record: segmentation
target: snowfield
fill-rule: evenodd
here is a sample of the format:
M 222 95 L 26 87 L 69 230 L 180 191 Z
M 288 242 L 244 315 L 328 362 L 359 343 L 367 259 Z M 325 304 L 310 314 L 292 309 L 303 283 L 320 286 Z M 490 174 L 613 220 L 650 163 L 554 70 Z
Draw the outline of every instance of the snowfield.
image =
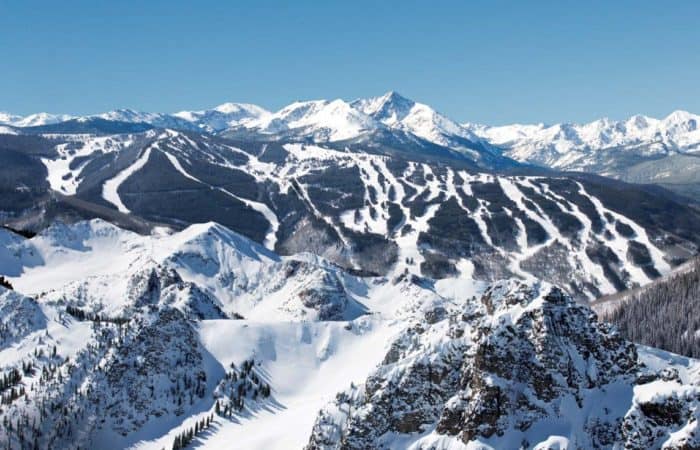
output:
M 148 236 L 134 234 L 99 219 L 70 225 L 56 224 L 30 240 L 1 229 L 0 267 L 18 291 L 0 290 L 0 368 L 22 367 L 20 385 L 34 388 L 23 397 L 5 393 L 11 405 L 1 413 L 40 419 L 44 442 L 60 449 L 77 440 L 87 447 L 149 449 L 170 448 L 177 437 L 204 421 L 210 424 L 193 438 L 197 448 L 237 447 L 256 449 L 334 448 L 342 435 L 357 448 L 509 448 L 529 441 L 531 448 L 595 447 L 596 438 L 638 444 L 693 442 L 700 363 L 655 349 L 632 346 L 594 319 L 587 309 L 545 282 L 511 280 L 490 285 L 464 276 L 435 282 L 404 272 L 388 277 L 356 277 L 312 254 L 283 257 L 215 223 L 193 225 L 180 232 L 164 231 Z M 452 424 L 448 411 L 473 397 L 492 395 L 490 389 L 511 389 L 522 384 L 527 399 L 520 412 L 504 408 L 496 425 L 505 435 L 479 434 L 479 415 L 461 425 Z M 655 425 L 645 405 L 674 409 L 677 397 L 685 402 L 676 425 Z M 62 402 L 71 411 L 72 419 L 36 408 L 42 402 Z M 507 367 L 530 354 L 540 366 L 533 372 Z M 225 399 L 244 400 L 240 408 L 224 414 L 216 405 Z M 463 394 L 456 385 L 463 373 L 480 373 Z M 238 391 L 221 388 L 234 369 Z M 555 390 L 543 392 L 538 380 L 545 373 Z M 505 424 L 532 421 L 526 433 Z M 395 400 L 394 415 L 387 415 L 385 396 Z M 614 433 L 619 419 L 629 425 L 621 435 Z M 4 440 L 17 443 L 15 434 L 0 431 Z M 650 426 L 659 438 L 643 440 Z M 556 372 L 568 366 L 570 381 Z M 474 352 L 487 352 L 485 360 L 474 358 Z M 587 432 L 594 422 L 597 426 L 594 439 Z M 103 403 L 93 396 L 98 392 L 110 401 Z M 355 435 L 358 426 L 370 428 Z M 260 393 L 269 385 L 269 397 Z M 555 316 L 558 326 L 548 325 Z

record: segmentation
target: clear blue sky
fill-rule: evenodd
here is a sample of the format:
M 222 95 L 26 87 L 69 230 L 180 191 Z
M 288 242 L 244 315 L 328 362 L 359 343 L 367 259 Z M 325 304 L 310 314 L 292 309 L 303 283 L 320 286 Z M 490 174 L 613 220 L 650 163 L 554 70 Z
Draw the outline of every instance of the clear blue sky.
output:
M 379 95 L 390 89 L 430 105 L 458 120 L 490 123 L 584 121 L 603 116 L 622 118 L 638 112 L 660 117 L 678 108 L 700 113 L 700 2 L 609 1 L 417 2 L 230 1 L 30 1 L 0 0 L 0 109 L 21 114 L 40 111 L 86 114 L 122 107 L 165 112 L 208 107 L 227 101 L 252 102 L 273 110 L 293 101 L 320 98 L 354 98 Z

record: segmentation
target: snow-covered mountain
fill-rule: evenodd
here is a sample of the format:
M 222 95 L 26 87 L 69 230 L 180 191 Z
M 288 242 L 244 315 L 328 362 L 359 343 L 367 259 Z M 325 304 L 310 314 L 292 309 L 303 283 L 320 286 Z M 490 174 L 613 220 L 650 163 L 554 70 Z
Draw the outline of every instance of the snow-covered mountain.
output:
M 158 113 L 149 113 L 136 111 L 129 109 L 119 109 L 96 115 L 81 118 L 78 120 L 88 120 L 95 117 L 111 121 L 135 123 L 145 123 L 160 128 L 169 128 L 195 131 L 199 129 L 199 126 L 191 121 L 182 119 L 173 115 Z
M 292 103 L 275 113 L 261 117 L 260 119 L 243 125 L 246 129 L 252 129 L 264 134 L 291 134 L 306 137 L 310 137 L 317 142 L 329 142 L 350 139 L 374 129 L 378 126 L 372 119 L 359 112 L 343 100 L 338 99 L 331 101 L 322 100 Z
M 565 155 L 569 155 L 573 152 L 598 152 L 617 147 L 630 147 L 646 145 L 649 154 L 665 154 L 669 151 L 688 153 L 700 151 L 700 117 L 684 111 L 676 111 L 662 119 L 656 119 L 639 114 L 623 121 L 615 121 L 608 119 L 601 119 L 585 124 L 573 124 L 567 123 L 551 125 L 510 125 L 493 127 L 468 124 L 463 125 L 473 130 L 477 134 L 486 138 L 494 144 L 508 149 L 511 154 L 519 159 L 537 162 L 553 167 L 570 169 L 576 158 L 570 155 L 569 161 L 561 158 Z
M 490 126 L 467 124 L 463 126 L 498 147 L 504 149 L 506 155 L 516 160 L 562 170 L 590 172 L 634 182 L 661 184 L 693 195 L 700 180 L 700 116 L 683 111 L 676 111 L 661 120 L 641 115 L 636 115 L 624 121 L 602 119 L 586 124 L 524 125 Z
M 699 362 L 627 342 L 556 287 L 538 281 L 502 281 L 491 286 L 462 277 L 447 283 L 405 274 L 392 277 L 360 277 L 310 255 L 281 256 L 215 223 L 195 225 L 178 232 L 161 229 L 148 236 L 126 231 L 98 219 L 69 225 L 58 223 L 30 239 L 0 229 L 4 252 L 0 265 L 17 291 L 0 288 L 0 359 L 3 407 L 0 439 L 9 447 L 68 448 L 171 448 L 184 440 L 203 448 L 223 448 L 233 443 L 251 449 L 320 448 L 465 448 L 478 444 L 481 448 L 575 446 L 579 448 L 645 448 L 697 446 Z
M 22 439 L 42 447 L 157 448 L 172 446 L 175 436 L 204 417 L 215 417 L 208 445 L 216 449 L 231 434 L 251 442 L 246 448 L 283 448 L 287 445 L 301 446 L 308 437 L 315 413 L 329 397 L 355 379 L 359 381 L 381 358 L 386 342 L 400 327 L 399 317 L 405 317 L 432 299 L 441 300 L 441 294 L 407 280 L 369 279 L 350 274 L 312 255 L 280 256 L 217 224 L 196 225 L 176 233 L 161 230 L 150 236 L 137 235 L 97 219 L 72 225 L 56 224 L 30 240 L 0 229 L 6 253 L 0 260 L 0 266 L 19 293 L 0 288 L 0 366 L 5 374 L 15 372 L 3 386 L 3 417 L 14 425 L 0 430 L 0 440 L 16 448 Z M 273 427 L 266 433 L 254 432 L 257 427 Z M 353 360 L 353 367 L 339 370 Z
M 340 99 L 295 102 L 273 113 L 255 105 L 240 103 L 225 103 L 209 110 L 195 111 L 183 111 L 173 114 L 153 113 L 122 109 L 89 116 L 73 117 L 65 116 L 43 121 L 24 119 L 6 114 L 4 124 L 44 133 L 93 133 L 106 130 L 105 126 L 91 127 L 91 122 L 98 119 L 119 123 L 145 124 L 153 127 L 195 132 L 206 132 L 240 140 L 268 140 L 282 142 L 308 142 L 334 144 L 341 148 L 349 145 L 372 146 L 381 151 L 399 151 L 432 157 L 465 159 L 483 167 L 491 167 L 512 165 L 512 161 L 502 157 L 497 149 L 470 131 L 424 104 L 414 102 L 394 92 L 389 92 L 383 96 L 349 103 Z M 57 127 L 32 129 L 37 126 L 53 125 L 66 120 L 66 128 Z M 78 120 L 82 125 L 76 126 L 70 119 Z
M 365 382 L 340 393 L 318 415 L 306 449 L 425 448 L 439 449 L 562 448 L 693 448 L 700 444 L 697 434 L 698 363 L 645 348 L 637 348 L 624 340 L 609 326 L 598 323 L 588 308 L 576 304 L 559 290 L 547 285 L 514 283 L 509 281 L 493 285 L 479 299 L 463 300 L 455 310 L 438 307 L 417 318 L 393 343 L 384 360 Z
M 209 132 L 219 132 L 231 128 L 239 126 L 243 126 L 251 122 L 262 119 L 270 115 L 270 112 L 256 105 L 241 103 L 224 103 L 210 110 L 190 111 L 181 111 L 173 115 L 196 125 L 202 129 Z
M 2 112 L 0 112 L 0 124 L 17 127 L 28 127 L 55 124 L 72 119 L 72 116 L 64 114 L 52 114 L 43 112 L 31 114 L 26 116 L 20 116 Z
M 71 118 L 85 123 L 98 119 L 185 131 L 211 133 L 238 140 L 315 143 L 329 145 L 335 148 L 358 147 L 378 152 L 404 152 L 431 158 L 463 159 L 483 168 L 494 169 L 514 166 L 513 160 L 557 170 L 587 172 L 621 179 L 629 182 L 658 184 L 691 196 L 700 193 L 700 139 L 699 116 L 683 111 L 676 111 L 661 120 L 637 114 L 624 121 L 615 121 L 605 118 L 581 125 L 573 123 L 493 126 L 470 123 L 459 124 L 427 105 L 409 99 L 391 91 L 381 96 L 347 102 L 340 99 L 295 102 L 273 113 L 255 105 L 242 103 L 225 103 L 209 110 L 183 111 L 172 114 L 141 112 L 125 109 L 83 117 L 40 113 L 25 117 L 0 112 L 0 122 L 4 134 L 14 134 L 38 127 L 35 131 L 43 133 L 62 133 L 62 127 L 45 128 L 65 122 L 65 133 L 107 131 L 104 125 L 95 126 L 71 124 Z M 114 124 L 110 130 L 117 131 Z
M 376 120 L 389 127 L 407 132 L 439 145 L 457 149 L 470 150 L 469 144 L 479 143 L 480 138 L 469 130 L 436 111 L 427 105 L 410 100 L 393 91 L 380 97 L 357 100 L 351 104 L 353 106 Z
M 0 111 L 0 123 L 5 124 L 12 124 L 22 119 L 22 117 L 20 116 L 5 112 Z
M 27 175 L 15 181 L 28 189 L 8 191 L 15 199 L 7 210 L 10 226 L 40 230 L 58 217 L 72 222 L 78 217 L 101 217 L 139 229 L 165 225 L 181 229 L 189 224 L 216 221 L 283 254 L 313 252 L 344 267 L 375 274 L 398 274 L 404 271 L 436 279 L 449 279 L 459 275 L 489 281 L 512 276 L 539 278 L 563 286 L 574 297 L 591 299 L 648 282 L 694 254 L 700 241 L 696 225 L 700 215 L 695 209 L 670 198 L 632 186 L 581 177 L 508 176 L 474 172 L 458 165 L 454 167 L 371 153 L 316 145 L 231 141 L 217 136 L 169 130 L 152 129 L 144 132 L 102 136 L 74 135 L 46 138 L 44 154 L 16 161 L 7 159 Z M 60 195 L 60 207 L 42 195 Z M 28 144 L 19 136 L 11 142 L 19 148 Z
M 665 190 L 590 175 L 543 170 L 502 156 L 483 127 L 462 127 L 429 107 L 391 93 L 371 100 L 298 102 L 273 113 L 250 105 L 226 104 L 209 111 L 155 114 L 123 110 L 46 125 L 0 128 L 0 416 L 0 445 L 12 448 L 249 448 L 253 449 L 326 448 L 454 449 L 459 448 L 698 448 L 700 364 L 695 360 L 628 342 L 610 326 L 600 323 L 586 303 L 630 289 L 652 284 L 698 254 L 700 213 L 690 202 Z M 657 318 L 634 314 L 635 328 L 666 327 L 662 337 L 681 342 L 697 329 L 692 300 L 682 305 L 688 319 L 666 326 Z M 600 122 L 575 139 L 595 143 L 607 125 Z M 692 134 L 691 123 L 680 118 L 667 132 Z M 513 136 L 531 136 L 540 126 L 510 130 Z

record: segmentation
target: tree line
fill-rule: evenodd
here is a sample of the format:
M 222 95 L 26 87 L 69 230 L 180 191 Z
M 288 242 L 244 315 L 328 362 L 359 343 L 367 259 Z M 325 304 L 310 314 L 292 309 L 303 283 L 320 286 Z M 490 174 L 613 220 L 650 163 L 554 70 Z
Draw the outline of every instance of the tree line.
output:
M 628 340 L 694 358 L 700 357 L 700 258 L 694 260 L 689 270 L 652 284 L 624 300 L 621 306 L 602 318 L 616 325 L 623 336 Z

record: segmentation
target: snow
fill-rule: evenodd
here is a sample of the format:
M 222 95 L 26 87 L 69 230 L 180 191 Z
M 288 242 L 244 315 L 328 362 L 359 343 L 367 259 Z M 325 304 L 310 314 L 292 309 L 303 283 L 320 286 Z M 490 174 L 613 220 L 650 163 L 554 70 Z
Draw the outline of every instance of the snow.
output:
M 118 189 L 123 182 L 139 170 L 144 167 L 150 157 L 152 146 L 148 146 L 132 164 L 120 172 L 114 177 L 108 180 L 103 184 L 102 197 L 107 201 L 115 205 L 120 212 L 126 213 L 130 213 L 130 211 L 124 204 L 119 196 Z
M 173 114 L 173 116 L 190 122 L 206 130 L 215 132 L 229 128 L 244 125 L 248 123 L 262 118 L 271 114 L 270 112 L 256 105 L 241 103 L 224 103 L 210 110 L 190 111 L 183 111 Z
M 117 152 L 132 144 L 132 136 L 122 136 L 88 137 L 82 140 L 78 139 L 69 143 L 58 144 L 55 148 L 58 157 L 50 158 L 41 158 L 42 163 L 47 167 L 47 180 L 52 189 L 67 195 L 75 195 L 81 181 L 80 176 L 82 171 L 88 163 L 88 159 L 76 167 L 70 168 L 76 158 L 86 157 L 91 155 Z
M 356 100 L 351 105 L 388 127 L 408 132 L 439 145 L 458 148 L 462 145 L 455 142 L 454 138 L 461 138 L 476 142 L 481 140 L 471 130 L 458 124 L 439 113 L 427 105 L 410 100 L 391 90 L 382 96 L 373 98 Z
M 56 224 L 31 240 L 0 230 L 0 272 L 7 273 L 19 292 L 40 296 L 35 316 L 47 324 L 34 326 L 23 340 L 0 350 L 0 364 L 17 364 L 41 342 L 58 346 L 61 356 L 77 355 L 93 337 L 91 324 L 60 316 L 54 306 L 62 298 L 70 298 L 74 289 L 83 290 L 90 302 L 107 305 L 105 310 L 115 314 L 125 311 L 129 280 L 134 274 L 159 264 L 175 269 L 185 281 L 195 283 L 220 300 L 226 311 L 241 311 L 247 320 L 199 320 L 196 335 L 205 349 L 205 366 L 210 393 L 221 374 L 222 368 L 254 357 L 257 370 L 272 387 L 271 399 L 231 420 L 217 416 L 214 427 L 196 438 L 198 448 L 223 448 L 235 442 L 238 447 L 256 449 L 300 448 L 306 444 L 318 411 L 351 385 L 361 385 L 383 359 L 395 337 L 414 321 L 438 306 L 453 310 L 484 291 L 486 284 L 472 281 L 470 261 L 459 262 L 460 276 L 423 286 L 401 278 L 362 279 L 340 274 L 340 282 L 351 303 L 343 320 L 322 321 L 308 313 L 302 313 L 294 301 L 297 291 L 313 284 L 324 271 L 341 272 L 318 256 L 303 254 L 285 258 L 215 223 L 195 224 L 178 233 L 162 230 L 147 237 L 126 231 L 98 219 L 70 225 Z M 684 387 L 675 382 L 658 381 L 633 388 L 630 384 L 609 385 L 605 391 L 587 392 L 581 411 L 566 418 L 539 420 L 528 431 L 479 441 L 485 448 L 510 448 L 526 439 L 537 448 L 564 448 L 580 441 L 584 420 L 607 408 L 614 414 L 623 415 L 633 396 L 640 403 L 671 395 L 695 395 L 696 387 Z M 184 416 L 168 415 L 149 421 L 142 429 L 120 442 L 133 449 L 169 449 L 175 435 L 193 425 L 194 421 L 213 412 L 213 398 L 207 395 L 192 406 Z M 523 314 L 542 308 L 548 283 L 534 283 L 535 298 L 526 305 L 507 303 L 504 297 L 516 284 L 503 282 L 493 292 L 491 326 L 514 325 Z M 676 366 L 684 383 L 697 378 L 700 368 L 695 361 L 640 346 L 640 358 L 648 369 Z M 421 448 L 460 449 L 466 446 L 454 438 L 437 435 L 432 428 L 419 435 L 386 435 L 389 448 Z M 517 203 L 517 183 L 526 182 L 510 178 L 501 184 Z M 382 169 L 381 163 L 370 165 L 364 161 L 368 182 L 378 182 L 371 170 Z M 307 264 L 290 278 L 285 278 L 287 263 Z M 103 444 L 118 437 L 102 431 L 93 442 Z M 578 409 L 573 398 L 562 400 L 561 410 Z M 188 174 L 177 158 L 172 154 L 171 164 Z M 425 335 L 428 340 L 439 337 L 439 327 Z M 584 360 L 575 360 L 578 370 L 586 364 Z M 425 216 L 411 221 L 418 228 Z M 595 380 L 596 373 L 588 370 L 588 375 Z M 397 182 L 386 175 L 388 184 Z M 477 448 L 473 442 L 465 448 Z
M 53 124 L 69 120 L 73 118 L 72 116 L 63 114 L 56 114 L 44 113 L 43 112 L 29 115 L 13 122 L 12 125 L 18 127 L 27 127 Z
M 217 418 L 215 433 L 202 437 L 205 448 L 218 448 L 233 440 L 248 448 L 285 448 L 302 446 L 308 437 L 317 410 L 352 382 L 360 383 L 383 357 L 393 336 L 404 324 L 393 319 L 393 310 L 386 305 L 389 298 L 395 307 L 400 296 L 381 292 L 381 287 L 371 291 L 362 288 L 368 304 L 386 308 L 386 315 L 361 316 L 349 322 L 286 321 L 281 316 L 247 320 L 204 320 L 200 326 L 201 341 L 219 367 L 253 357 L 262 364 L 261 369 L 272 385 L 274 403 L 250 416 L 241 418 L 238 422 Z M 15 245 L 23 243 L 25 253 L 30 250 L 42 258 L 45 265 L 26 269 L 21 277 L 12 278 L 17 288 L 23 291 L 59 289 L 75 280 L 88 279 L 109 275 L 112 282 L 102 286 L 107 291 L 101 293 L 97 283 L 88 283 L 90 293 L 99 297 L 113 297 L 110 301 L 118 303 L 124 274 L 134 270 L 144 258 L 175 263 L 184 277 L 211 284 L 208 259 L 227 265 L 225 270 L 236 270 L 237 278 L 255 278 L 265 266 L 279 264 L 280 258 L 262 247 L 216 224 L 194 225 L 178 233 L 143 236 L 121 230 L 98 219 L 70 226 L 58 225 L 33 239 L 8 243 Z M 89 322 L 57 321 L 52 309 L 46 309 L 50 318 L 49 333 L 60 348 L 61 355 L 77 353 L 88 341 L 91 331 Z M 190 417 L 174 421 L 166 417 L 151 424 L 129 439 L 142 439 L 134 448 L 160 448 L 170 445 L 175 434 L 195 418 Z M 18 361 L 35 347 L 32 338 L 20 347 L 11 347 L 0 352 L 0 362 Z M 210 402 L 197 407 L 203 414 L 214 405 Z M 202 254 L 203 259 L 193 259 L 185 256 Z M 273 296 L 265 299 L 268 304 L 277 302 Z M 110 438 L 104 434 L 95 443 Z M 216 371 L 212 365 L 211 380 Z M 55 298 L 50 294 L 44 301 Z M 147 436 L 161 436 L 155 440 Z
M 272 387 L 272 402 L 261 409 L 241 417 L 234 421 L 217 417 L 215 432 L 203 436 L 198 441 L 202 448 L 223 448 L 235 442 L 237 447 L 255 449 L 276 449 L 301 448 L 307 441 L 317 411 L 352 382 L 360 383 L 385 354 L 387 344 L 396 330 L 380 320 L 364 318 L 350 323 L 351 328 L 345 323 L 261 323 L 224 320 L 202 321 L 199 328 L 201 341 L 206 349 L 221 366 L 226 367 L 232 362 L 238 364 L 251 357 L 262 364 L 255 369 L 263 374 Z M 193 420 L 184 420 L 184 425 L 163 431 L 160 438 L 139 443 L 130 448 L 137 449 L 158 449 L 170 446 L 175 435 Z
M 266 204 L 243 198 L 234 194 L 223 188 L 214 187 L 191 175 L 184 169 L 177 158 L 168 152 L 164 153 L 176 170 L 189 179 L 204 185 L 208 186 L 212 189 L 216 189 L 242 202 L 256 211 L 263 215 L 270 225 L 263 243 L 267 248 L 274 249 L 277 239 L 276 234 L 279 228 L 279 222 L 275 214 Z
M 674 111 L 662 120 L 640 115 L 635 115 L 626 120 L 616 121 L 605 118 L 582 124 L 563 123 L 551 125 L 540 124 L 528 125 L 516 124 L 500 126 L 491 126 L 468 123 L 461 125 L 492 144 L 506 149 L 506 155 L 515 159 L 567 170 L 585 170 L 590 166 L 594 166 L 600 152 L 622 148 L 625 152 L 638 152 L 643 147 L 647 156 L 664 155 L 671 149 L 683 152 L 691 152 L 697 149 L 700 144 L 700 116 L 684 111 Z
M 330 142 L 348 139 L 355 137 L 366 131 L 376 128 L 374 121 L 369 117 L 356 110 L 342 100 L 338 99 L 331 101 L 322 100 L 293 103 L 273 114 L 267 115 L 254 122 L 246 124 L 249 128 L 255 128 L 264 133 L 276 133 L 289 130 L 306 130 L 322 141 Z
M 6 112 L 0 111 L 0 123 L 3 124 L 11 125 L 16 122 L 20 120 L 23 117 Z
M 351 382 L 359 383 L 364 380 L 370 371 L 383 358 L 394 329 L 379 321 L 370 319 L 360 319 L 352 324 L 352 330 L 347 330 L 344 324 L 318 323 L 263 325 L 250 324 L 237 326 L 219 322 L 205 322 L 202 326 L 202 341 L 209 351 L 220 361 L 237 361 L 252 355 L 265 361 L 263 366 L 273 385 L 273 396 L 280 406 L 278 411 L 263 411 L 255 418 L 243 419 L 240 424 L 224 423 L 215 435 L 204 441 L 205 448 L 220 448 L 234 442 L 243 448 L 276 449 L 301 448 L 307 441 L 317 411 L 339 391 L 349 386 Z M 236 346 L 231 346 L 229 342 L 236 342 Z

